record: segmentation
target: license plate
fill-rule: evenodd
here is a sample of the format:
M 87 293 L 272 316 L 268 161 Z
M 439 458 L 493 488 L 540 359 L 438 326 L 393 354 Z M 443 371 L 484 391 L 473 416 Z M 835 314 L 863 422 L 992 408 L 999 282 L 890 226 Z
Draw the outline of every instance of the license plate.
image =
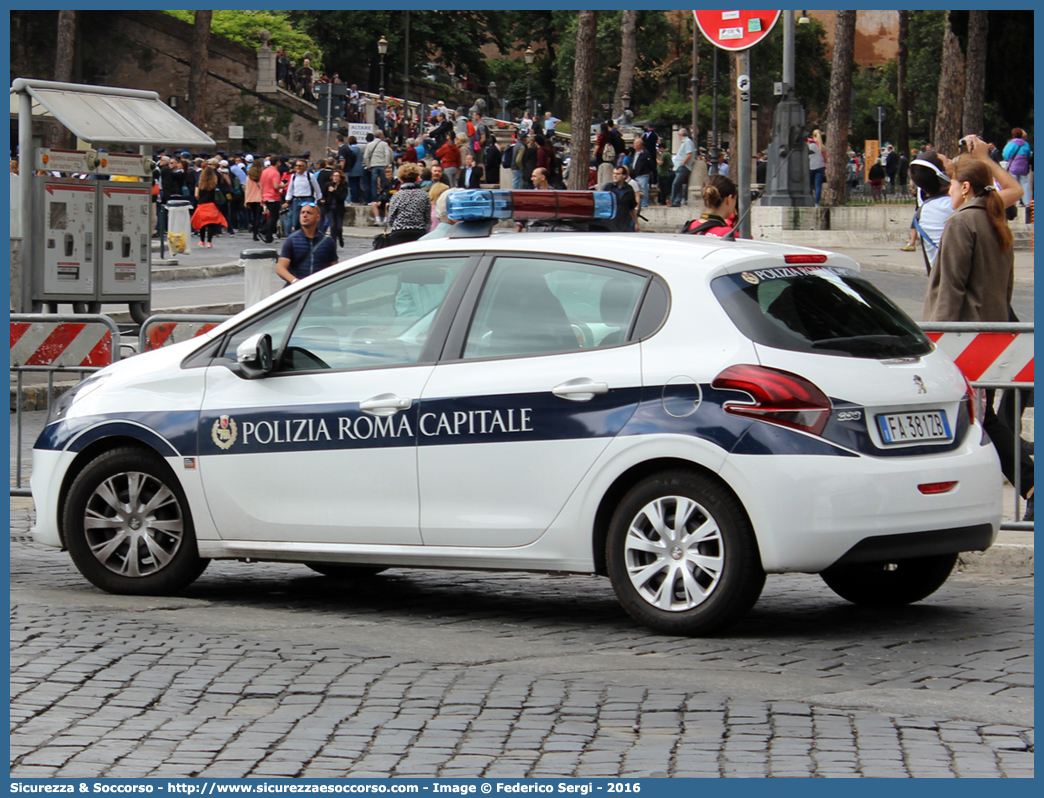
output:
M 875 416 L 883 442 L 887 445 L 915 443 L 929 441 L 948 441 L 953 439 L 945 410 L 935 410 L 910 413 L 882 414 Z

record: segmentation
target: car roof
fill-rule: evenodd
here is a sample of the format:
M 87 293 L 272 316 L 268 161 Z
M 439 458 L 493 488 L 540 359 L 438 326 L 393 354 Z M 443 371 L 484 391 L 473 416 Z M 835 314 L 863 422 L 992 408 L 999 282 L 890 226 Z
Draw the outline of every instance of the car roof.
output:
M 449 251 L 490 251 L 552 254 L 612 261 L 643 268 L 670 278 L 680 270 L 697 271 L 708 276 L 745 271 L 753 267 L 769 268 L 786 266 L 784 255 L 827 255 L 827 264 L 859 271 L 859 264 L 851 258 L 824 250 L 774 242 L 745 240 L 727 241 L 715 236 L 651 233 L 551 232 L 547 233 L 508 233 L 476 238 L 443 238 L 400 245 L 391 250 L 382 250 L 386 255 L 393 251 L 401 255 Z

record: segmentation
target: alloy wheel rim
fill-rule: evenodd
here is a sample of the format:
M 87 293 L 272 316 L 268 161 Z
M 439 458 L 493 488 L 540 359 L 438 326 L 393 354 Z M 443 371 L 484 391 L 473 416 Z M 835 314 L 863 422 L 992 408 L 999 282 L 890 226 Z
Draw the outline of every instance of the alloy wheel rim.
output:
M 684 496 L 663 496 L 649 503 L 636 514 L 629 526 L 624 545 L 625 564 L 631 584 L 644 601 L 660 610 L 671 612 L 680 612 L 696 608 L 710 597 L 720 582 L 725 560 L 725 550 L 720 528 L 713 516 L 700 504 Z
M 177 498 L 167 485 L 152 475 L 140 472 L 121 472 L 104 480 L 95 488 L 87 502 L 84 520 L 84 532 L 92 555 L 109 570 L 122 576 L 134 578 L 155 574 L 167 566 L 181 548 L 185 532 L 182 510 Z

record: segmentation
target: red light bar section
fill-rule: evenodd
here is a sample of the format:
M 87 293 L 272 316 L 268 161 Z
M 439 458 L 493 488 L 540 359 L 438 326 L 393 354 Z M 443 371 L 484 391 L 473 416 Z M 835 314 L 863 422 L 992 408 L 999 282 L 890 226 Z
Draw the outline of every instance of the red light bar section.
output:
M 826 262 L 828 256 L 820 254 L 788 254 L 783 256 L 786 264 L 821 264 Z
M 519 219 L 546 219 L 551 218 L 566 219 L 570 218 L 581 219 L 593 218 L 595 205 L 592 193 L 588 191 L 547 191 L 525 190 L 511 192 L 513 209 L 512 218 Z

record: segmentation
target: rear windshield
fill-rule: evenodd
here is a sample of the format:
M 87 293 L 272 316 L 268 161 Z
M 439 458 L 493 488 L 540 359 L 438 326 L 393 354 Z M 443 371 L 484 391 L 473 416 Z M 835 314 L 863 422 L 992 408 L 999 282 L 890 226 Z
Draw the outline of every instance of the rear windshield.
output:
M 815 266 L 789 266 L 727 275 L 715 279 L 711 286 L 719 301 L 741 332 L 756 343 L 787 350 L 876 359 L 921 356 L 932 351 L 932 344 L 915 322 L 855 271 L 835 267 Z

